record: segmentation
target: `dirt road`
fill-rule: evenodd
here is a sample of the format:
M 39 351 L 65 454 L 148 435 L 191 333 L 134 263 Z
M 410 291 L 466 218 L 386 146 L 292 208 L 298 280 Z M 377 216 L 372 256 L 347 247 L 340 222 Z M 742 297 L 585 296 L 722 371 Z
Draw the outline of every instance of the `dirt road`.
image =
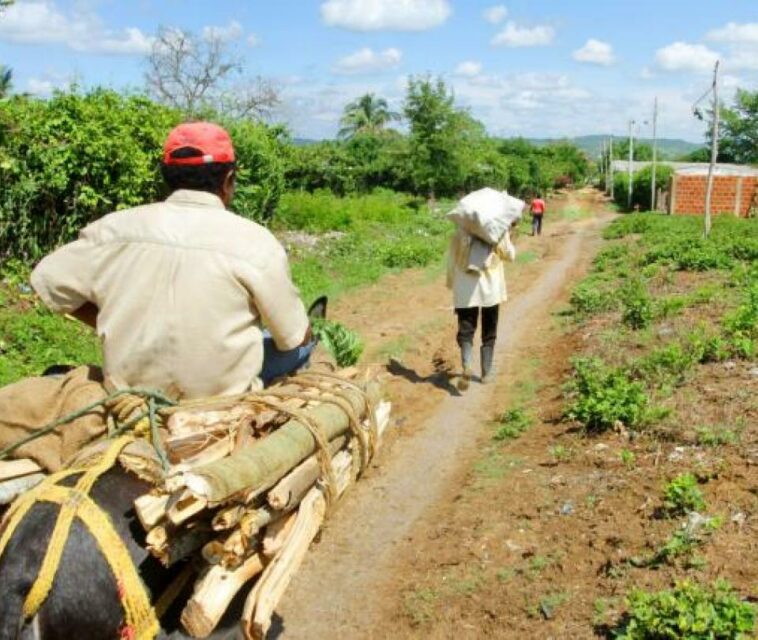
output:
M 503 404 L 496 394 L 501 385 L 473 385 L 465 395 L 456 394 L 449 371 L 457 368 L 452 311 L 441 278 L 417 274 L 412 277 L 392 277 L 342 302 L 336 315 L 361 331 L 369 342 L 369 355 L 377 359 L 395 354 L 399 358 L 388 367 L 389 396 L 395 404 L 396 434 L 377 460 L 375 467 L 349 494 L 330 519 L 319 544 L 315 545 L 280 607 L 281 619 L 271 634 L 275 638 L 356 638 L 387 637 L 382 618 L 389 613 L 383 597 L 404 568 L 397 563 L 414 550 L 408 545 L 425 512 L 451 496 L 461 475 L 468 470 L 483 426 Z M 585 269 L 595 247 L 603 216 L 550 224 L 541 238 L 521 238 L 518 244 L 522 257 L 508 272 L 510 301 L 504 306 L 497 349 L 498 377 L 503 380 L 524 366 L 531 345 L 539 344 L 541 330 L 552 322 L 550 314 Z M 602 206 L 588 193 L 559 204 L 564 207 L 580 205 L 600 213 Z

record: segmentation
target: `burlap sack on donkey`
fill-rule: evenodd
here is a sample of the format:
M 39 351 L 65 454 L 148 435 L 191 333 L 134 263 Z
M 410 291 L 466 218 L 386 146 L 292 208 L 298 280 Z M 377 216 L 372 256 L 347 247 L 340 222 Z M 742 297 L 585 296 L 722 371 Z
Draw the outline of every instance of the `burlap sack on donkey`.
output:
M 94 366 L 81 366 L 62 376 L 34 377 L 0 388 L 0 449 L 13 444 L 34 432 L 107 396 L 101 369 Z M 49 472 L 59 471 L 64 463 L 88 443 L 101 436 L 106 430 L 106 410 L 99 407 L 72 422 L 59 426 L 56 430 L 25 445 L 12 454 L 12 458 L 31 458 Z

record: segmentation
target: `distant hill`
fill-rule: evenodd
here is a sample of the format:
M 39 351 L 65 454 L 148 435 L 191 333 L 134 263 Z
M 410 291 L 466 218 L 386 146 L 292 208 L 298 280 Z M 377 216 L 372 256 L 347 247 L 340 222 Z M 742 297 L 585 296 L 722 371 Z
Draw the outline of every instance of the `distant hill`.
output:
M 609 139 L 607 135 L 586 135 L 574 138 L 554 139 L 528 139 L 532 143 L 540 146 L 558 142 L 562 140 L 568 141 L 576 145 L 583 150 L 591 157 L 599 157 L 604 143 Z M 678 139 L 658 138 L 658 148 L 661 158 L 675 159 L 701 148 L 705 145 Z M 642 143 L 652 145 L 652 139 L 646 138 L 636 138 L 635 140 Z M 614 141 L 620 141 L 626 139 L 614 135 Z

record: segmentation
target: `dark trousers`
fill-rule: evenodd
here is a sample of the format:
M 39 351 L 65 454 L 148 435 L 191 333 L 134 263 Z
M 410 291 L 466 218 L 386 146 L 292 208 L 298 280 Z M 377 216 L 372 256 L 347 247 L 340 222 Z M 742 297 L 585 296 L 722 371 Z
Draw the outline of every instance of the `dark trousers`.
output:
M 499 305 L 489 307 L 457 308 L 455 310 L 458 320 L 458 326 L 457 341 L 460 347 L 465 343 L 473 344 L 475 334 L 477 327 L 479 315 L 481 309 L 482 327 L 482 346 L 494 345 L 496 340 L 499 315 Z
M 532 217 L 532 235 L 541 235 L 542 228 L 542 224 L 543 214 L 534 214 Z

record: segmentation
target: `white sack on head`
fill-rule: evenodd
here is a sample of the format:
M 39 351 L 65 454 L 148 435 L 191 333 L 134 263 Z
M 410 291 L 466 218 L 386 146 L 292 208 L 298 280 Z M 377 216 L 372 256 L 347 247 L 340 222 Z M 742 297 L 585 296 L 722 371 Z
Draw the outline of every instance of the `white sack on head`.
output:
M 496 245 L 500 241 L 504 234 L 513 223 L 522 217 L 526 203 L 503 192 L 490 188 L 484 188 L 466 195 L 453 210 L 447 214 L 449 219 L 466 232 L 492 245 Z

